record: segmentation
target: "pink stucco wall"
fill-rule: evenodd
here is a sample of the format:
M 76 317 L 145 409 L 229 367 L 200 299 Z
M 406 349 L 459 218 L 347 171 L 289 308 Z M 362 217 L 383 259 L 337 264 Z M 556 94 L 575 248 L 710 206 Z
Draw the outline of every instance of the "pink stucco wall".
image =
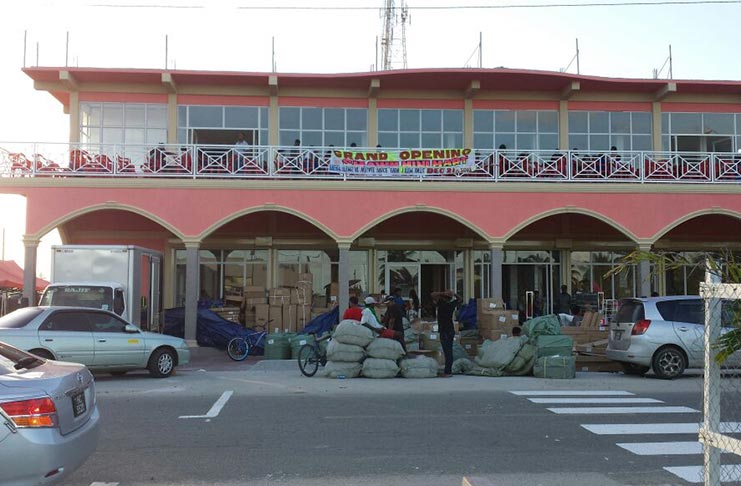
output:
M 390 186 L 387 191 L 365 190 L 321 190 L 190 188 L 73 188 L 51 187 L 24 188 L 22 193 L 27 196 L 27 234 L 34 234 L 54 227 L 87 208 L 111 207 L 132 210 L 149 218 L 157 219 L 176 236 L 192 237 L 202 235 L 218 221 L 224 223 L 245 212 L 264 209 L 296 211 L 314 223 L 327 229 L 330 235 L 341 238 L 358 237 L 361 231 L 384 219 L 385 215 L 403 210 L 413 210 L 420 205 L 454 215 L 461 221 L 489 238 L 503 238 L 528 221 L 553 211 L 589 213 L 602 218 L 636 238 L 652 238 L 686 216 L 700 212 L 724 212 L 732 215 L 741 214 L 741 194 L 636 192 L 630 193 L 564 192 L 549 192 L 546 187 L 543 192 L 507 192 L 399 191 Z M 5 188 L 0 190 L 9 194 L 17 191 Z

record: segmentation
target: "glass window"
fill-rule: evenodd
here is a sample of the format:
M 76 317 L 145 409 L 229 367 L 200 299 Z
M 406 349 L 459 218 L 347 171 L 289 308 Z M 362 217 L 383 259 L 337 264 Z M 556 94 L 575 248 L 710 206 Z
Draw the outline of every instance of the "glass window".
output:
M 713 134 L 734 134 L 734 118 L 733 114 L 722 114 L 708 113 L 703 115 L 703 133 L 708 135 Z
M 125 106 L 125 117 L 126 123 L 124 124 L 128 127 L 145 127 L 145 105 L 141 104 L 130 104 Z
M 300 127 L 304 130 L 321 130 L 323 122 L 322 121 L 322 110 L 319 108 L 302 108 L 301 113 L 302 126 Z
M 592 133 L 609 133 L 609 114 L 606 112 L 589 112 L 589 131 Z
M 400 147 L 407 148 L 421 148 L 420 143 L 420 137 L 419 133 L 399 133 L 399 143 Z
M 400 122 L 400 131 L 420 131 L 420 110 L 399 110 Z
M 422 131 L 440 131 L 442 127 L 442 112 L 437 110 L 421 110 L 421 127 Z
M 480 110 L 474 110 L 474 124 L 473 128 L 474 132 L 487 132 L 494 133 L 494 124 L 493 120 L 494 112 L 490 111 Z
M 167 128 L 168 124 L 168 109 L 166 105 L 158 105 L 150 104 L 146 105 L 147 121 L 146 123 L 148 127 L 152 127 Z M 127 120 L 127 127 L 128 125 L 128 118 Z
M 569 133 L 588 133 L 588 112 L 580 112 L 569 112 Z
M 463 110 L 443 110 L 443 130 L 448 131 L 456 131 L 463 132 Z
M 634 112 L 631 114 L 632 122 L 632 133 L 651 134 L 652 128 L 652 114 L 644 112 Z
M 378 111 L 378 131 L 398 131 L 398 110 L 382 109 Z
M 300 108 L 280 107 L 280 129 L 300 129 Z
M 345 114 L 344 110 L 340 109 L 324 109 L 324 130 L 344 130 L 345 126 Z
M 610 132 L 613 134 L 627 134 L 631 133 L 631 114 L 624 112 L 617 112 L 611 114 L 611 123 Z
M 387 148 L 398 148 L 398 135 L 395 133 L 379 133 L 378 138 L 379 146 Z
M 206 127 L 221 128 L 223 125 L 223 110 L 221 106 L 191 106 L 189 109 L 189 125 L 192 127 Z
M 538 135 L 538 148 L 541 150 L 558 150 L 559 146 L 559 142 L 558 135 L 545 135 Z
M 259 127 L 259 117 L 258 108 L 250 107 L 233 107 L 229 106 L 225 108 L 225 128 L 255 128 Z
M 347 125 L 347 130 L 366 131 L 367 129 L 367 109 L 346 109 Z
M 188 108 L 185 106 L 178 106 L 178 127 L 186 127 L 187 125 L 187 116 Z
M 531 111 L 516 111 L 517 129 L 518 132 L 536 132 L 536 126 L 537 112 Z
M 702 129 L 702 115 L 698 113 L 671 113 L 671 133 L 676 134 L 700 134 Z
M 122 321 L 114 316 L 109 314 L 96 312 L 97 313 L 89 313 L 88 316 L 92 324 L 93 332 L 116 332 L 123 333 L 125 330 L 126 323 Z
M 474 148 L 479 149 L 494 149 L 493 139 L 490 134 L 482 134 L 474 133 Z
M 421 136 L 422 137 L 421 142 L 421 148 L 430 148 L 434 149 L 442 146 L 441 141 L 441 133 L 429 133 L 423 132 Z
M 103 106 L 103 126 L 108 127 L 118 127 L 123 126 L 123 105 L 115 103 L 104 103 Z
M 515 111 L 495 111 L 495 128 L 496 132 L 515 132 Z
M 538 131 L 543 132 L 558 133 L 558 111 L 539 111 L 538 114 Z
M 42 331 L 51 331 L 84 332 L 90 332 L 91 330 L 90 323 L 85 313 L 77 312 L 63 312 L 65 311 L 55 313 L 46 319 L 39 329 Z

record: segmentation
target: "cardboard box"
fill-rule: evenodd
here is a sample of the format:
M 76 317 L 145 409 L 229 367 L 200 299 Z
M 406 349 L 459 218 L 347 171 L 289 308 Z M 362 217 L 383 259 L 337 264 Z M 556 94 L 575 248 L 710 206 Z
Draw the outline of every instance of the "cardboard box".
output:
M 270 306 L 266 304 L 258 304 L 254 306 L 255 314 L 255 325 L 260 326 L 266 327 L 268 322 L 270 318 Z
M 298 282 L 298 272 L 291 268 L 287 268 L 283 267 L 278 269 L 278 278 L 277 280 L 280 285 L 286 287 L 295 287 Z
M 495 311 L 499 311 L 506 310 L 503 300 L 496 298 L 482 298 L 477 300 L 477 314 L 479 315 L 490 312 Z
M 283 317 L 283 306 L 278 306 L 270 305 L 269 309 L 269 318 L 272 322 L 268 323 L 268 328 L 270 332 L 283 332 L 284 328 Z
M 270 295 L 290 297 L 292 288 L 290 287 L 277 287 L 270 290 Z
M 309 273 L 302 273 L 298 274 L 298 281 L 299 283 L 304 282 L 313 283 L 313 274 Z
M 481 336 L 484 340 L 488 340 L 495 341 L 500 339 L 503 337 L 507 337 L 511 335 L 511 331 L 505 330 L 497 330 L 491 329 L 487 330 L 483 330 L 479 330 Z
M 478 342 L 463 341 L 462 339 L 461 344 L 461 345 L 464 349 L 468 355 L 468 356 L 473 357 L 477 356 L 478 346 Z
M 303 328 L 311 319 L 312 310 L 310 305 L 298 305 L 297 308 L 297 315 L 298 321 L 297 330 L 303 329 Z
M 312 295 L 311 291 L 301 287 L 292 289 L 291 294 L 290 304 L 295 305 L 311 305 L 312 301 Z
M 511 331 L 511 328 L 515 326 L 519 326 L 519 313 L 516 311 L 491 311 L 477 316 L 477 325 L 479 329 L 500 330 L 506 330 Z
M 326 308 L 328 299 L 323 295 L 313 295 L 312 298 L 312 302 L 314 306 L 314 308 Z
M 244 300 L 245 304 L 248 308 L 255 305 L 262 304 L 268 304 L 268 300 L 267 297 L 262 297 L 258 298 L 245 298 Z
M 250 285 L 244 287 L 243 291 L 245 295 L 252 293 L 260 293 L 264 295 L 266 291 L 266 290 L 264 286 L 256 285 Z

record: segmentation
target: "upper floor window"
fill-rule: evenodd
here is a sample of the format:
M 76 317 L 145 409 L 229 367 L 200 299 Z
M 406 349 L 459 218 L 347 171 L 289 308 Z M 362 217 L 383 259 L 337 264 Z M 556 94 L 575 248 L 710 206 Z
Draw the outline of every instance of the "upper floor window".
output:
M 652 149 L 651 135 L 652 131 L 652 114 L 648 112 L 617 112 L 595 111 L 570 111 L 569 116 L 569 148 L 576 150 L 591 151 L 611 151 L 613 146 L 618 151 L 643 151 Z
M 167 104 L 101 103 L 81 102 L 80 107 L 80 142 L 84 144 L 102 144 L 153 145 L 167 142 Z
M 226 145 L 235 144 L 239 139 L 241 133 L 250 145 L 268 145 L 268 109 L 264 107 L 233 106 L 189 105 L 178 106 L 178 143 L 184 143 Z
M 725 113 L 662 113 L 662 141 L 663 149 L 667 151 L 694 152 L 735 152 L 741 148 L 741 114 Z
M 474 149 L 493 149 L 502 147 L 508 150 L 557 150 L 559 145 L 558 111 L 535 111 L 531 110 L 513 111 L 489 110 L 474 110 L 474 122 L 473 126 L 474 138 Z
M 463 110 L 407 109 L 378 109 L 378 144 L 385 148 L 463 148 Z
M 367 126 L 368 110 L 363 108 L 325 108 L 303 107 L 280 107 L 280 144 L 285 146 L 294 144 L 297 139 L 302 146 L 325 146 L 348 147 L 352 145 L 362 147 L 367 147 Z

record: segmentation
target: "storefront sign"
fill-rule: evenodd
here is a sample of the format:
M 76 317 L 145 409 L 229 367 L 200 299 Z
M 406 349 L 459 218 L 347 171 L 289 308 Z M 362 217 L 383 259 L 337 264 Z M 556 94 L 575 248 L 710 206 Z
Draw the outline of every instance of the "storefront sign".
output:
M 445 174 L 471 170 L 474 166 L 474 157 L 471 149 L 438 149 L 432 150 L 422 149 L 414 150 L 367 151 L 333 151 L 329 167 L 330 172 L 385 176 L 421 176 L 429 174 Z

